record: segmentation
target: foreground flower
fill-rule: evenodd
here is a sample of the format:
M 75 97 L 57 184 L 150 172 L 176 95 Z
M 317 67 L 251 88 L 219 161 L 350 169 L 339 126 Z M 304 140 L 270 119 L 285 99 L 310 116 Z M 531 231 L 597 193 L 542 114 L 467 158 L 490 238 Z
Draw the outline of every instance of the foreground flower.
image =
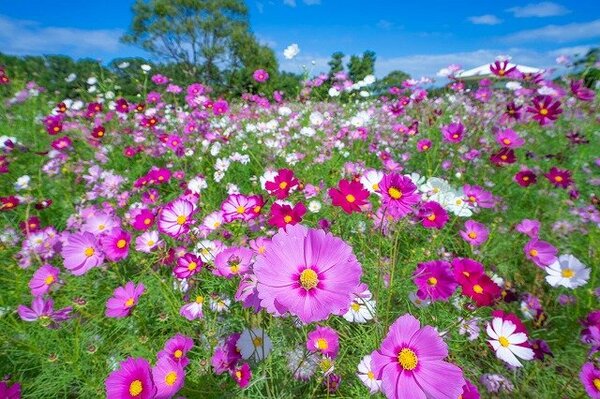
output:
M 487 340 L 496 353 L 496 356 L 500 359 L 515 367 L 521 367 L 522 365 L 518 358 L 525 360 L 532 360 L 534 356 L 533 350 L 529 347 L 527 334 L 512 320 L 501 317 L 494 317 L 491 323 L 487 324 L 486 331 L 491 340 Z
M 160 232 L 168 235 L 172 237 L 177 237 L 188 232 L 194 210 L 194 205 L 189 201 L 182 199 L 178 199 L 166 205 L 159 214 L 158 227 Z
M 332 314 L 343 315 L 352 303 L 354 289 L 358 286 L 362 272 L 361 266 L 354 255 L 351 247 L 342 240 L 322 230 L 310 229 L 301 225 L 288 225 L 286 230 L 281 229 L 266 246 L 265 253 L 257 256 L 254 271 L 257 278 L 257 289 L 261 304 L 268 312 L 281 315 L 287 312 L 299 317 L 302 322 L 309 323 L 326 319 Z
M 439 260 L 435 260 L 418 264 L 418 266 L 413 275 L 414 282 L 418 288 L 417 295 L 421 300 L 430 299 L 434 301 L 439 300 L 447 300 L 454 292 L 458 285 L 453 276 L 449 262 Z
M 561 286 L 572 289 L 586 284 L 590 276 L 590 269 L 580 262 L 577 258 L 572 255 L 561 255 L 557 260 L 546 267 L 545 270 L 548 274 L 546 277 L 546 281 L 553 287 Z
M 419 202 L 420 198 L 416 186 L 409 177 L 403 176 L 396 173 L 392 173 L 384 176 L 379 185 L 380 191 L 382 194 L 383 203 L 395 214 L 401 217 L 407 214 L 411 211 L 411 207 Z
M 409 398 L 444 398 L 451 399 L 458 398 L 462 393 L 465 382 L 461 368 L 442 360 L 448 356 L 447 346 L 432 326 L 426 326 L 421 328 L 418 320 L 408 313 L 399 318 L 391 325 L 388 333 L 382 342 L 381 348 L 373 352 L 371 362 L 372 370 L 376 378 L 382 380 L 382 390 L 388 398 L 400 399 Z
M 380 391 L 382 382 L 376 379 L 371 366 L 371 355 L 367 355 L 363 357 L 358 365 L 358 371 L 357 376 L 366 387 L 369 388 L 371 394 L 374 394 Z
M 549 172 L 543 175 L 549 180 L 549 182 L 556 187 L 567 188 L 573 182 L 570 171 L 565 169 L 559 169 L 553 166 L 549 171 Z
M 88 232 L 73 234 L 68 236 L 66 244 L 64 244 L 61 253 L 64 259 L 64 266 L 75 275 L 83 275 L 92 268 L 100 265 L 104 262 L 104 257 L 93 234 Z
M 293 171 L 286 169 L 280 169 L 275 177 L 271 180 L 266 182 L 265 185 L 266 190 L 268 190 L 270 194 L 274 196 L 278 199 L 285 199 L 289 194 L 291 189 L 295 188 L 299 183 L 297 179 L 294 175 Z
M 586 392 L 591 398 L 596 399 L 600 399 L 600 370 L 595 367 L 593 363 L 587 361 L 583 366 L 580 372 L 579 377 L 584 387 Z
M 139 298 L 144 293 L 144 285 L 140 283 L 136 286 L 131 280 L 125 286 L 116 288 L 113 294 L 113 297 L 109 298 L 106 304 L 106 310 L 105 315 L 108 317 L 119 318 L 123 318 L 129 315 L 137 303 Z
M 186 336 L 180 334 L 176 334 L 176 335 L 168 340 L 165 344 L 164 349 L 157 354 L 157 358 L 167 357 L 171 360 L 179 364 L 183 367 L 187 367 L 189 360 L 186 355 L 188 351 L 192 348 L 194 344 L 192 339 Z
M 154 383 L 156 384 L 157 392 L 155 399 L 165 399 L 172 398 L 183 386 L 185 378 L 185 372 L 182 365 L 173 361 L 165 356 L 157 360 L 156 366 L 152 368 L 152 375 Z
M 557 119 L 559 114 L 562 113 L 561 104 L 559 100 L 553 101 L 553 97 L 546 95 L 542 96 L 538 96 L 533 99 L 533 106 L 527 108 L 527 112 L 533 114 L 532 118 L 538 122 L 542 126 L 547 124 L 552 123 Z
M 52 287 L 57 285 L 59 282 L 59 276 L 60 270 L 48 264 L 45 264 L 38 269 L 34 274 L 31 279 L 29 283 L 29 287 L 33 296 L 38 296 L 43 295 L 48 293 Z
M 156 397 L 157 390 L 152 378 L 151 370 L 148 361 L 142 358 L 130 358 L 120 363 L 120 369 L 112 372 L 105 381 L 106 393 L 107 399 L 151 399 Z
M 294 225 L 302 221 L 302 217 L 306 214 L 306 207 L 302 202 L 298 202 L 293 208 L 289 205 L 285 204 L 281 205 L 277 203 L 274 203 L 271 208 L 269 223 L 270 225 L 282 228 L 284 228 L 288 225 Z
M 263 329 L 257 328 L 253 329 L 248 329 L 244 330 L 237 341 L 236 346 L 243 359 L 247 360 L 251 358 L 255 361 L 262 361 L 269 355 L 273 347 L 272 341 Z
M 367 199 L 369 196 L 369 191 L 365 190 L 362 183 L 356 181 L 340 180 L 339 185 L 339 189 L 335 188 L 331 188 L 328 193 L 332 200 L 332 204 L 335 206 L 340 206 L 346 213 L 350 214 L 354 212 L 359 212 L 361 211 L 360 207 L 368 203 Z
M 543 268 L 551 264 L 557 260 L 556 255 L 558 251 L 555 247 L 548 243 L 544 241 L 539 240 L 536 238 L 534 238 L 525 245 L 524 250 L 526 257 L 533 262 L 539 267 Z
M 29 322 L 40 320 L 43 325 L 47 325 L 51 322 L 61 322 L 69 319 L 72 311 L 72 307 L 68 307 L 55 311 L 53 307 L 54 303 L 52 298 L 45 299 L 41 296 L 33 299 L 31 308 L 23 305 L 18 306 L 17 311 L 22 320 Z
M 339 348 L 339 337 L 336 331 L 329 327 L 325 327 L 317 326 L 316 329 L 308 334 L 306 348 L 312 352 L 318 352 L 323 355 L 334 359 L 337 356 Z

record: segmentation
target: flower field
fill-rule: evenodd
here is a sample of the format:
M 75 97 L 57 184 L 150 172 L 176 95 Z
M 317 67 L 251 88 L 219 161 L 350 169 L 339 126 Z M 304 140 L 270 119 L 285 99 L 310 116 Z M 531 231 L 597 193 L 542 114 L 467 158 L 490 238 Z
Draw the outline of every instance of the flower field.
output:
M 600 146 L 598 96 L 576 79 L 551 80 L 507 70 L 506 62 L 490 66 L 496 77 L 469 84 L 455 80 L 446 91 L 426 91 L 422 82 L 411 80 L 382 93 L 370 92 L 373 76 L 352 83 L 343 74 L 306 80 L 298 98 L 259 93 L 226 99 L 200 83 L 180 86 L 168 77 L 147 72 L 139 96 L 128 98 L 94 80 L 99 89 L 74 99 L 63 99 L 35 84 L 11 80 L 11 71 L 1 70 L 0 145 L 0 398 L 366 398 L 569 398 L 600 397 L 599 228 Z M 252 76 L 259 86 L 270 78 L 266 70 L 256 70 Z M 319 96 L 315 91 L 330 78 L 332 89 Z

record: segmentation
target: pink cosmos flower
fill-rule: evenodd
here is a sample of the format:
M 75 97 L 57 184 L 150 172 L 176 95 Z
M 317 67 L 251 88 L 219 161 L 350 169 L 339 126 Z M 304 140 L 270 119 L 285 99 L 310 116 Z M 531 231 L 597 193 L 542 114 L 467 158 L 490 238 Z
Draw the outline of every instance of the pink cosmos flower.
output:
M 463 192 L 466 198 L 465 199 L 470 205 L 474 206 L 478 206 L 482 208 L 492 208 L 495 204 L 495 200 L 492 194 L 481 187 L 476 185 L 471 185 L 465 184 L 463 187 Z
M 303 324 L 324 320 L 331 314 L 342 315 L 347 311 L 354 297 L 353 292 L 359 284 L 362 271 L 361 266 L 352 252 L 352 248 L 342 240 L 322 230 L 310 229 L 301 225 L 289 225 L 285 230 L 281 229 L 273 237 L 264 254 L 258 255 L 254 267 L 254 272 L 258 281 L 257 288 L 262 307 L 271 313 L 282 315 L 288 312 L 299 317 Z
M 227 101 L 222 99 L 217 100 L 219 101 L 215 101 L 212 107 L 213 111 L 213 114 L 216 116 L 224 114 L 228 112 L 229 110 L 229 105 Z
M 269 75 L 268 72 L 262 69 L 257 69 L 259 70 L 255 70 L 253 74 L 253 79 L 257 82 L 261 83 L 265 82 L 269 79 Z
M 247 387 L 249 384 L 252 374 L 250 367 L 247 362 L 243 364 L 243 365 L 232 370 L 230 370 L 230 374 L 239 387 L 243 389 Z
M 120 363 L 120 368 L 109 375 L 105 381 L 106 393 L 107 399 L 152 399 L 156 396 L 157 390 L 152 378 L 150 365 L 147 360 L 140 358 L 129 358 Z
M 524 219 L 516 226 L 516 230 L 521 233 L 527 235 L 531 238 L 538 238 L 539 230 L 542 224 L 537 220 Z
M 477 387 L 470 381 L 467 379 L 465 379 L 465 385 L 463 386 L 463 390 L 462 395 L 458 398 L 465 399 L 480 399 L 480 394 Z
M 188 337 L 181 334 L 176 334 L 165 343 L 164 349 L 160 351 L 157 355 L 158 359 L 166 357 L 175 362 L 179 364 L 183 367 L 185 367 L 189 364 L 189 360 L 186 355 L 190 351 L 194 344 L 192 339 Z
M 396 173 L 391 173 L 384 176 L 379 185 L 380 192 L 382 193 L 383 204 L 398 217 L 402 217 L 411 212 L 411 207 L 419 202 L 420 198 L 416 186 L 409 177 L 403 176 Z
M 29 283 L 29 287 L 31 291 L 31 294 L 35 297 L 47 294 L 51 288 L 56 286 L 59 282 L 59 276 L 60 270 L 48 264 L 45 264 L 38 269 L 33 275 Z
M 108 234 L 104 235 L 100 238 L 100 243 L 107 259 L 111 261 L 116 262 L 125 258 L 128 256 L 129 246 L 131 238 L 129 233 L 117 227 L 111 230 Z
M 132 225 L 136 230 L 144 231 L 147 230 L 153 226 L 155 218 L 154 213 L 146 209 L 142 209 L 134 218 Z
M 268 221 L 270 225 L 282 228 L 284 228 L 289 225 L 294 225 L 302 221 L 302 217 L 306 214 L 306 206 L 302 202 L 298 202 L 293 208 L 289 205 L 285 204 L 281 205 L 278 203 L 274 203 L 271 208 L 270 217 Z
M 541 95 L 533 98 L 533 106 L 527 108 L 527 112 L 531 113 L 533 114 L 532 118 L 538 122 L 542 126 L 552 123 L 558 119 L 558 115 L 562 113 L 561 104 L 559 100 L 554 101 L 554 98 L 548 95 Z
M 7 382 L 1 380 L 0 385 L 0 398 L 7 399 L 20 399 L 21 397 L 21 386 L 18 382 L 9 387 Z
M 72 307 L 68 307 L 55 311 L 53 307 L 54 303 L 51 297 L 46 299 L 40 296 L 33 298 L 31 308 L 23 305 L 18 306 L 17 311 L 22 320 L 29 322 L 40 320 L 44 323 L 65 321 L 69 319 L 72 311 Z
M 457 123 L 451 123 L 448 125 L 441 126 L 441 130 L 444 140 L 451 143 L 458 143 L 462 141 L 465 131 L 464 125 L 459 122 Z
M 176 200 L 166 205 L 161 211 L 159 215 L 158 226 L 159 231 L 172 237 L 178 237 L 188 232 L 190 224 L 191 224 L 194 211 L 194 206 L 191 202 L 184 199 L 176 199 Z
M 558 250 L 548 242 L 542 241 L 536 238 L 533 238 L 525 245 L 524 250 L 526 257 L 537 265 L 538 267 L 543 268 L 553 263 L 557 260 L 557 256 Z
M 219 252 L 215 259 L 215 263 L 216 269 L 213 270 L 213 274 L 224 277 L 229 279 L 235 276 L 242 275 L 248 272 L 252 263 L 253 253 L 250 249 L 239 247 L 231 247 Z
M 173 361 L 167 357 L 157 359 L 156 366 L 152 368 L 152 377 L 157 389 L 157 393 L 154 399 L 167 399 L 171 398 L 183 387 L 185 379 L 185 372 L 182 365 Z
M 238 361 L 242 359 L 241 353 L 237 348 L 237 342 L 240 337 L 241 333 L 235 333 L 230 335 L 217 345 L 211 358 L 211 364 L 214 370 L 215 374 L 219 375 L 227 371 L 235 370 L 234 369 Z
M 336 358 L 339 350 L 339 337 L 336 331 L 329 327 L 325 327 L 317 326 L 316 329 L 308 334 L 307 339 L 306 348 L 312 352 L 318 352 L 325 356 L 333 359 Z
M 79 276 L 84 274 L 92 268 L 99 266 L 103 263 L 104 257 L 94 235 L 88 232 L 70 234 L 62 248 L 61 254 L 64 260 L 64 267 L 69 270 L 72 274 Z
M 448 212 L 437 202 L 433 201 L 429 201 L 422 204 L 417 214 L 424 228 L 431 228 L 442 229 L 449 219 Z
M 253 218 L 252 210 L 255 205 L 255 201 L 250 197 L 240 194 L 231 194 L 222 204 L 221 208 L 224 221 L 230 223 L 235 220 L 247 221 Z
M 354 212 L 361 212 L 361 206 L 368 204 L 369 191 L 365 189 L 361 183 L 357 181 L 339 180 L 339 188 L 331 188 L 328 193 L 332 200 L 332 205 L 341 207 L 346 213 L 350 214 Z
M 135 250 L 142 252 L 149 253 L 161 244 L 162 244 L 162 240 L 160 240 L 159 235 L 157 231 L 149 231 L 144 233 L 140 236 L 136 238 L 136 243 Z
M 580 100 L 585 101 L 593 101 L 595 96 L 594 90 L 587 88 L 584 83 L 584 80 L 573 80 L 570 84 L 570 88 L 573 95 Z
M 260 310 L 260 298 L 258 297 L 257 284 L 257 280 L 255 274 L 247 273 L 242 277 L 235 295 L 236 300 L 242 303 L 243 307 L 252 309 L 257 314 Z
M 193 301 L 184 305 L 180 309 L 180 315 L 191 321 L 198 319 L 202 319 L 204 317 L 203 313 L 203 309 L 204 297 L 199 295 L 198 294 Z
M 188 278 L 196 274 L 202 269 L 203 263 L 201 259 L 195 255 L 191 253 L 186 253 L 177 259 L 177 264 L 174 269 L 173 272 L 176 277 L 180 279 Z
M 134 282 L 130 281 L 123 287 L 119 287 L 114 290 L 112 297 L 107 300 L 105 313 L 106 317 L 119 318 L 123 318 L 128 316 L 137 304 L 140 297 L 144 291 L 144 285 L 141 283 L 136 286 Z
M 271 180 L 266 182 L 265 185 L 266 190 L 272 195 L 281 200 L 287 198 L 289 194 L 291 189 L 295 188 L 299 184 L 298 180 L 294 175 L 293 171 L 286 169 L 280 169 L 275 177 Z
M 442 260 L 436 260 L 420 263 L 413 274 L 413 281 L 418 288 L 417 295 L 421 300 L 430 299 L 434 301 L 441 300 L 447 300 L 454 292 L 458 285 L 453 276 L 450 263 Z
M 82 227 L 82 232 L 89 232 L 95 235 L 103 234 L 119 226 L 119 220 L 112 215 L 107 213 L 102 212 L 98 212 L 92 214 L 86 218 L 85 222 Z
M 387 398 L 394 399 L 414 398 L 423 399 L 427 398 L 452 399 L 460 397 L 465 382 L 461 368 L 442 360 L 448 356 L 447 346 L 434 328 L 430 326 L 420 327 L 419 321 L 410 314 L 405 314 L 399 318 L 391 325 L 388 333 L 382 342 L 381 347 L 373 352 L 371 356 L 371 367 L 376 379 L 382 380 L 382 390 Z
M 511 129 L 501 129 L 496 134 L 496 140 L 501 146 L 514 149 L 523 146 L 525 142 L 516 132 Z
M 424 152 L 428 150 L 432 147 L 432 143 L 431 140 L 427 139 L 422 139 L 417 142 L 417 150 L 420 152 Z
M 514 179 L 521 187 L 527 187 L 537 182 L 537 177 L 535 173 L 533 171 L 529 170 L 521 170 L 515 174 Z
M 492 73 L 497 76 L 502 78 L 503 77 L 508 76 L 512 73 L 516 71 L 516 66 L 514 66 L 508 67 L 509 61 L 507 60 L 500 61 L 496 60 L 493 65 L 492 63 L 489 68 Z
M 489 236 L 489 231 L 485 225 L 477 222 L 473 220 L 467 220 L 464 225 L 464 230 L 461 230 L 459 233 L 464 240 L 473 246 L 478 246 L 486 242 Z
M 548 181 L 556 187 L 567 188 L 573 182 L 570 171 L 565 169 L 559 169 L 553 166 L 548 173 L 544 174 Z
M 590 398 L 595 399 L 600 399 L 600 370 L 592 362 L 588 362 L 583 365 L 579 375 L 580 380 L 584 387 L 586 392 Z

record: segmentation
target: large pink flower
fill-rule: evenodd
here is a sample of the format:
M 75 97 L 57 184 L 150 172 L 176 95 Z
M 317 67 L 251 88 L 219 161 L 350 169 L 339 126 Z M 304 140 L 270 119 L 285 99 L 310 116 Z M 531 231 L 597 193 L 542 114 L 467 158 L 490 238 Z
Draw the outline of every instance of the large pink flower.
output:
M 301 225 L 288 225 L 286 230 L 281 229 L 266 246 L 265 253 L 258 255 L 253 269 L 257 279 L 257 289 L 261 304 L 269 312 L 281 315 L 287 312 L 299 317 L 302 322 L 309 323 L 327 319 L 331 314 L 340 315 L 345 314 L 353 299 L 353 293 L 359 283 L 362 272 L 361 266 L 354 255 L 351 247 L 342 240 L 322 230 L 310 229 Z
M 409 314 L 405 314 L 396 320 L 391 326 L 379 349 L 372 353 L 371 367 L 376 379 L 382 380 L 382 390 L 388 398 L 401 399 L 407 398 L 416 399 L 434 398 L 439 399 L 456 399 L 461 395 L 464 382 L 462 370 L 458 367 L 442 360 L 448 356 L 447 346 L 432 326 L 426 326 L 421 328 L 418 320 Z
M 107 399 L 150 399 L 156 396 L 157 390 L 152 378 L 150 365 L 146 359 L 140 358 L 129 358 L 120 363 L 120 368 L 112 372 L 105 381 L 106 393 Z
M 192 216 L 194 212 L 194 206 L 191 202 L 184 199 L 177 199 L 164 207 L 160 213 L 158 224 L 159 231 L 172 237 L 177 237 L 188 232 L 189 231 L 189 227 L 192 221 Z
M 101 265 L 104 260 L 104 256 L 101 251 L 95 236 L 92 233 L 86 232 L 69 235 L 66 243 L 63 247 L 61 253 L 64 259 L 64 267 L 70 271 L 75 275 L 83 275 L 92 268 Z

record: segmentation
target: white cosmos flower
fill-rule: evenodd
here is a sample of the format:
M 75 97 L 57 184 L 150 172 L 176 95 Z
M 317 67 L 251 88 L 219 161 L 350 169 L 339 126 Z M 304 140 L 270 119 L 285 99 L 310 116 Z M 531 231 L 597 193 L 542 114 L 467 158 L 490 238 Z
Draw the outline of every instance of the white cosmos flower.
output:
M 436 198 L 440 195 L 453 190 L 450 185 L 446 180 L 436 177 L 430 177 L 426 183 L 419 185 L 419 191 L 425 194 L 428 199 L 439 202 Z
M 376 301 L 371 299 L 355 297 L 348 310 L 343 316 L 346 320 L 350 322 L 361 323 L 365 323 L 373 318 L 375 314 Z
M 310 202 L 308 206 L 309 211 L 313 213 L 317 213 L 319 212 L 321 208 L 321 204 L 319 201 L 315 200 L 314 200 Z
M 251 358 L 255 361 L 261 361 L 267 357 L 273 348 L 272 342 L 263 329 L 257 328 L 255 329 L 247 329 L 243 331 L 238 340 L 236 346 L 240 353 L 243 359 L 247 360 Z
M 534 356 L 534 352 L 531 348 L 519 345 L 527 342 L 528 337 L 524 332 L 514 333 L 517 327 L 513 322 L 496 317 L 486 326 L 486 332 L 491 339 L 488 341 L 495 351 L 498 358 L 515 367 L 521 367 L 522 365 L 518 358 L 525 360 L 532 360 Z
M 333 87 L 328 90 L 329 97 L 336 97 L 340 95 L 340 92 L 335 88 Z
M 218 248 L 216 243 L 210 240 L 203 240 L 198 242 L 195 249 L 197 256 L 200 256 L 203 262 L 212 262 L 218 253 L 222 249 Z
M 300 50 L 298 44 L 294 43 L 293 43 L 286 48 L 283 53 L 285 58 L 289 60 L 293 59 L 295 56 L 299 54 Z
M 363 186 L 370 192 L 375 194 L 380 195 L 378 192 L 379 188 L 379 184 L 384 176 L 384 172 L 372 169 L 367 171 L 361 176 L 360 181 Z
M 577 258 L 569 254 L 561 255 L 556 261 L 545 268 L 547 273 L 546 280 L 552 287 L 562 286 L 564 287 L 573 289 L 586 284 L 590 276 L 590 269 L 580 262 Z
M 362 359 L 358 365 L 358 371 L 357 376 L 365 386 L 369 388 L 371 394 L 375 394 L 381 390 L 382 381 L 376 379 L 371 367 L 371 355 L 365 355 Z
M 29 175 L 25 175 L 18 178 L 14 185 L 15 190 L 19 191 L 21 190 L 25 190 L 29 188 L 29 184 L 31 179 Z
M 231 300 L 229 298 L 225 297 L 220 297 L 212 298 L 211 296 L 210 303 L 210 309 L 215 312 L 219 312 L 217 313 L 228 311 L 231 304 Z
M 266 182 L 273 182 L 275 177 L 278 175 L 278 171 L 268 170 L 260 177 L 260 183 L 263 190 L 266 190 Z
M 78 76 L 74 73 L 70 73 L 65 79 L 65 82 L 69 83 L 74 81 L 77 77 Z
M 147 64 L 143 64 L 142 63 L 141 68 L 144 72 L 147 72 L 151 70 L 151 66 Z
M 95 77 L 89 77 L 86 82 L 87 82 L 88 85 L 95 85 L 97 82 L 97 78 Z
M 421 299 L 418 297 L 416 292 L 411 292 L 409 295 L 409 299 L 415 306 L 419 308 L 423 308 L 428 306 L 432 303 L 430 299 Z

